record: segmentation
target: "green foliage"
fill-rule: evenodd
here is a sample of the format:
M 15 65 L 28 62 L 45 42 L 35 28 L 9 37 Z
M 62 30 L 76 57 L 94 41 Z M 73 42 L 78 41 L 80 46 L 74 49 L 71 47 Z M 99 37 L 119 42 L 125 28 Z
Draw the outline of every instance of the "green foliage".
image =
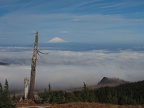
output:
M 49 86 L 49 92 L 51 92 L 51 87 L 50 82 L 48 86 Z
M 94 102 L 107 103 L 123 105 L 131 105 L 144 104 L 144 89 L 143 91 L 144 85 L 144 81 L 139 81 L 141 82 L 129 83 L 125 84 L 115 87 L 105 87 L 94 90 L 90 90 L 88 89 L 86 84 L 84 82 L 83 90 L 79 91 L 68 92 L 62 91 L 51 91 L 50 87 L 49 85 L 49 90 L 41 93 L 39 94 L 40 96 L 43 100 L 43 102 L 54 103 L 60 103 L 77 102 Z
M 143 92 L 144 85 L 144 81 L 140 81 L 140 82 L 133 83 L 129 83 L 125 84 L 115 87 L 107 87 L 101 88 L 97 90 L 95 91 L 97 92 L 95 92 L 98 99 L 98 102 L 107 103 L 117 104 L 124 105 L 124 104 L 129 105 L 133 104 L 134 105 L 140 104 L 144 104 L 144 90 Z
M 9 87 L 7 79 L 5 82 L 4 91 L 0 82 L 0 108 L 15 108 L 15 106 L 12 102 L 9 91 Z

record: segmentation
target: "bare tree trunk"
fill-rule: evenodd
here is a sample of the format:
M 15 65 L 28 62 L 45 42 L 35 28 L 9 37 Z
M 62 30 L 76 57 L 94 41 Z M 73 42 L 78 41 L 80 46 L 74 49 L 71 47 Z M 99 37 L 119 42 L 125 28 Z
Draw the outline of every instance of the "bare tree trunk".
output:
M 31 71 L 30 84 L 29 95 L 29 99 L 32 99 L 33 101 L 34 96 L 34 92 L 35 80 L 36 68 L 36 64 L 38 49 L 38 32 L 36 32 L 35 40 L 33 54 L 31 67 Z

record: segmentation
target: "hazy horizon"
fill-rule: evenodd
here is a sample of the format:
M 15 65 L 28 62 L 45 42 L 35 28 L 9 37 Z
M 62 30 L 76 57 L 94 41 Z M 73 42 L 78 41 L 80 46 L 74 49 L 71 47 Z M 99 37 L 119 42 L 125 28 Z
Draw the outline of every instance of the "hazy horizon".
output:
M 84 50 L 82 45 L 77 47 L 70 45 L 71 47 L 67 47 L 68 42 L 67 44 L 63 45 L 62 49 L 56 46 L 39 47 L 39 50 L 50 53 L 48 55 L 44 55 L 38 56 L 36 71 L 36 86 L 35 84 L 36 89 L 42 89 L 48 87 L 49 82 L 54 90 L 55 89 L 82 87 L 84 82 L 88 85 L 95 85 L 104 77 L 110 77 L 119 78 L 128 81 L 136 81 L 143 80 L 144 74 L 143 76 L 144 53 L 144 46 L 129 46 L 124 49 L 122 46 L 118 46 L 113 48 L 114 45 L 110 47 L 108 50 L 106 46 L 102 48 L 96 49 L 97 47 L 92 44 Z M 26 77 L 30 78 L 31 62 L 32 55 L 33 51 L 33 47 L 0 47 L 0 62 L 10 63 L 8 64 L 10 65 L 0 65 L 0 82 L 4 82 L 6 78 L 7 79 L 8 79 L 10 86 L 11 90 L 12 89 L 16 88 L 22 90 L 23 88 L 23 81 L 25 77 Z M 91 47 L 94 49 L 90 50 L 89 51 L 89 47 Z M 79 48 L 79 52 L 78 50 L 77 48 Z M 65 50 L 63 49 L 66 48 Z

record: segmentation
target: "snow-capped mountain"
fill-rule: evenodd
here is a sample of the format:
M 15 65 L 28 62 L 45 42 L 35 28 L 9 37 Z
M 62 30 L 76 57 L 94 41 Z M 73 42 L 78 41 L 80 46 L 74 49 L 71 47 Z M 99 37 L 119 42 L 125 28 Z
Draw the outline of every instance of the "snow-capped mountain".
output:
M 47 42 L 49 43 L 61 43 L 66 42 L 66 41 L 58 37 L 54 37 L 56 38 L 52 38 L 52 39 Z

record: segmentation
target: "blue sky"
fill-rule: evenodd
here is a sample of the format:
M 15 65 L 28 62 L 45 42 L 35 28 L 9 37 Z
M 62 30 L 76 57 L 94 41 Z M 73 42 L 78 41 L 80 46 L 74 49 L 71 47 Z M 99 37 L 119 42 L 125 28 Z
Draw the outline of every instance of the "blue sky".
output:
M 72 42 L 84 42 L 107 43 L 140 43 L 144 41 L 144 0 L 0 0 L 0 44 L 6 44 L 33 43 L 34 38 L 35 36 L 35 32 L 38 31 L 39 33 L 39 43 L 46 42 L 55 37 L 59 37 L 67 41 Z

